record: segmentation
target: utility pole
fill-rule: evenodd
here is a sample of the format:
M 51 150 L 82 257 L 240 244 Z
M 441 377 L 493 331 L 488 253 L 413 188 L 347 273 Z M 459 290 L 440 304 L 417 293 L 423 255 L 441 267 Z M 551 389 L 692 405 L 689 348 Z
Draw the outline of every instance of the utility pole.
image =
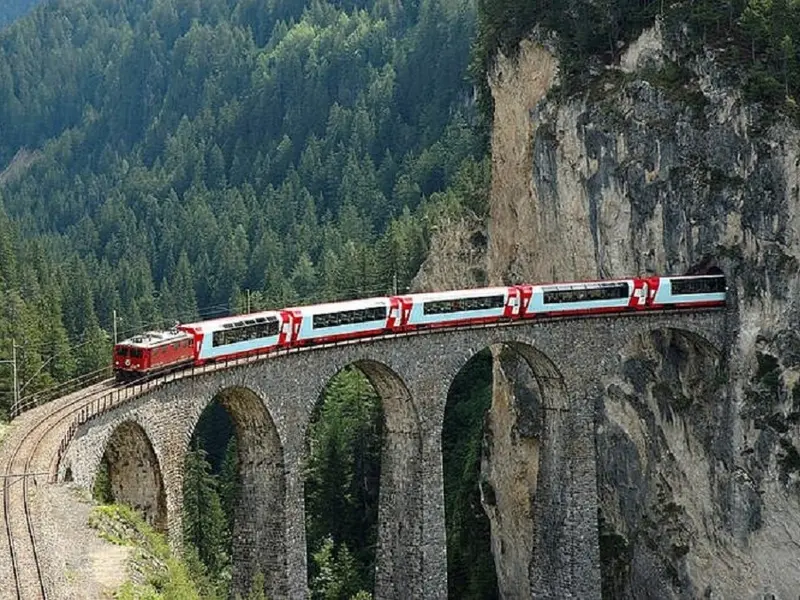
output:
M 251 311 L 250 296 L 250 291 L 248 288 L 246 291 L 246 312 L 248 315 Z
M 393 295 L 396 296 L 398 292 L 397 285 L 397 275 L 396 270 L 393 274 L 393 288 L 392 286 L 393 291 Z
M 19 403 L 18 376 L 17 370 L 16 349 L 15 339 L 12 337 L 12 356 L 11 360 L 0 360 L 0 364 L 12 364 L 12 399 L 13 399 L 11 411 L 11 415 L 14 416 L 16 412 L 19 408 L 18 403 Z
M 18 378 L 16 356 L 16 347 L 15 340 L 16 339 L 12 338 L 12 371 L 13 375 L 12 378 L 13 392 L 14 404 L 18 409 L 19 397 L 18 383 L 17 378 Z
M 116 309 L 113 309 L 113 335 L 114 345 L 118 344 L 117 343 L 117 313 Z

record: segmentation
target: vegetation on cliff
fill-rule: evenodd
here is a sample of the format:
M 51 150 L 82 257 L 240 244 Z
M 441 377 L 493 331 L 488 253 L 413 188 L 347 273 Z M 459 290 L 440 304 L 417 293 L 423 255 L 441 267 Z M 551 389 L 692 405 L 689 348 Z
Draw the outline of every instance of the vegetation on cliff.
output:
M 726 67 L 732 86 L 743 88 L 747 100 L 780 109 L 796 118 L 800 117 L 796 107 L 796 98 L 800 90 L 800 5 L 789 0 L 700 0 L 688 3 L 669 0 L 570 0 L 566 3 L 551 1 L 533 3 L 522 0 L 479 0 L 477 40 L 473 48 L 471 69 L 479 85 L 479 99 L 485 122 L 491 123 L 492 101 L 486 81 L 489 70 L 498 52 L 511 56 L 515 55 L 519 42 L 540 27 L 537 39 L 550 41 L 560 57 L 564 89 L 570 92 L 582 92 L 587 76 L 598 73 L 604 65 L 612 64 L 632 41 L 658 17 L 674 41 L 673 45 L 680 61 L 686 62 L 705 49 L 715 49 L 719 65 Z
M 103 505 L 95 508 L 90 516 L 89 525 L 97 530 L 100 536 L 112 543 L 132 548 L 129 566 L 131 574 L 135 574 L 134 578 L 117 591 L 115 597 L 121 600 L 129 600 L 144 598 L 153 600 L 179 598 L 187 600 L 200 599 L 201 595 L 186 563 L 172 556 L 167 542 L 164 536 L 156 532 L 133 510 L 127 507 L 118 505 Z

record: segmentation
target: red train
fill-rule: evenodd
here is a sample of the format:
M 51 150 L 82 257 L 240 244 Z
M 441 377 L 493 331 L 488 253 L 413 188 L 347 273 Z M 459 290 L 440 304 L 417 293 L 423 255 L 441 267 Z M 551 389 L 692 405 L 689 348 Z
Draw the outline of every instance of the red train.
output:
M 701 275 L 697 276 L 634 278 L 604 281 L 496 287 L 374 298 L 296 307 L 234 316 L 180 325 L 169 331 L 151 331 L 133 337 L 114 346 L 113 366 L 118 381 L 126 381 L 172 369 L 272 351 L 277 348 L 288 348 L 430 328 L 439 328 L 527 319 L 623 312 L 634 310 L 655 310 L 723 306 L 726 300 L 726 288 L 724 275 Z

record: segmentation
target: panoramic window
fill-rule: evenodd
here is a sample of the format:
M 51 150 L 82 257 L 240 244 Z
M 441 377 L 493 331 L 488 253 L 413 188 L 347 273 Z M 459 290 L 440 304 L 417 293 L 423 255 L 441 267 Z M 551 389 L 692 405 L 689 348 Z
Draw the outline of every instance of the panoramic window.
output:
M 544 304 L 579 302 L 617 299 L 628 298 L 630 291 L 627 283 L 613 285 L 570 289 L 554 290 L 544 290 Z
M 215 347 L 226 345 L 234 344 L 246 341 L 265 338 L 277 335 L 279 327 L 278 320 L 274 318 L 264 317 L 258 317 L 224 325 L 225 329 L 213 333 L 213 344 Z
M 695 278 L 687 279 L 672 279 L 671 282 L 672 293 L 676 295 L 701 294 L 712 293 L 724 293 L 726 290 L 725 279 L 722 275 L 718 277 Z
M 428 315 L 442 314 L 466 311 L 484 310 L 504 307 L 505 301 L 505 296 L 500 295 L 491 296 L 434 301 L 425 303 L 423 307 L 423 314 Z
M 319 314 L 314 315 L 312 323 L 315 329 L 340 326 L 359 323 L 378 321 L 382 321 L 386 319 L 386 306 L 376 307 L 347 311 Z

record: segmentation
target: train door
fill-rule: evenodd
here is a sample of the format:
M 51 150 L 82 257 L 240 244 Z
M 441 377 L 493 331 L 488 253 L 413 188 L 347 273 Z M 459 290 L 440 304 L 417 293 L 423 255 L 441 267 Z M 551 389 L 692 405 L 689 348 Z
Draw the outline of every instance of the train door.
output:
M 290 311 L 285 311 L 280 311 L 280 328 L 278 334 L 278 346 L 282 347 L 287 346 L 291 343 L 292 339 L 294 317 Z
M 402 303 L 400 297 L 389 297 L 389 309 L 387 323 L 387 329 L 394 330 L 402 321 Z
M 520 304 L 517 316 L 524 318 L 527 314 L 530 303 L 532 298 L 533 288 L 531 285 L 521 285 L 519 286 L 515 286 L 519 292 Z
M 300 330 L 302 323 L 303 316 L 301 311 L 297 310 L 290 313 L 291 315 L 291 338 L 288 343 L 291 344 L 297 342 L 299 338 Z
M 645 278 L 647 292 L 646 295 L 645 306 L 652 307 L 656 306 L 656 296 L 658 292 L 661 278 L 657 277 L 651 277 L 646 279 Z
M 410 320 L 413 303 L 413 298 L 407 296 L 405 297 L 400 297 L 399 299 L 401 306 L 401 317 L 400 328 L 406 328 Z
M 649 283 L 647 279 L 635 278 L 637 279 L 633 279 L 633 292 L 629 301 L 629 308 L 641 309 L 646 306 L 648 299 L 648 295 Z
M 520 314 L 521 304 L 521 296 L 519 288 L 515 287 L 509 287 L 507 290 L 507 295 L 503 313 L 503 318 L 515 318 Z

